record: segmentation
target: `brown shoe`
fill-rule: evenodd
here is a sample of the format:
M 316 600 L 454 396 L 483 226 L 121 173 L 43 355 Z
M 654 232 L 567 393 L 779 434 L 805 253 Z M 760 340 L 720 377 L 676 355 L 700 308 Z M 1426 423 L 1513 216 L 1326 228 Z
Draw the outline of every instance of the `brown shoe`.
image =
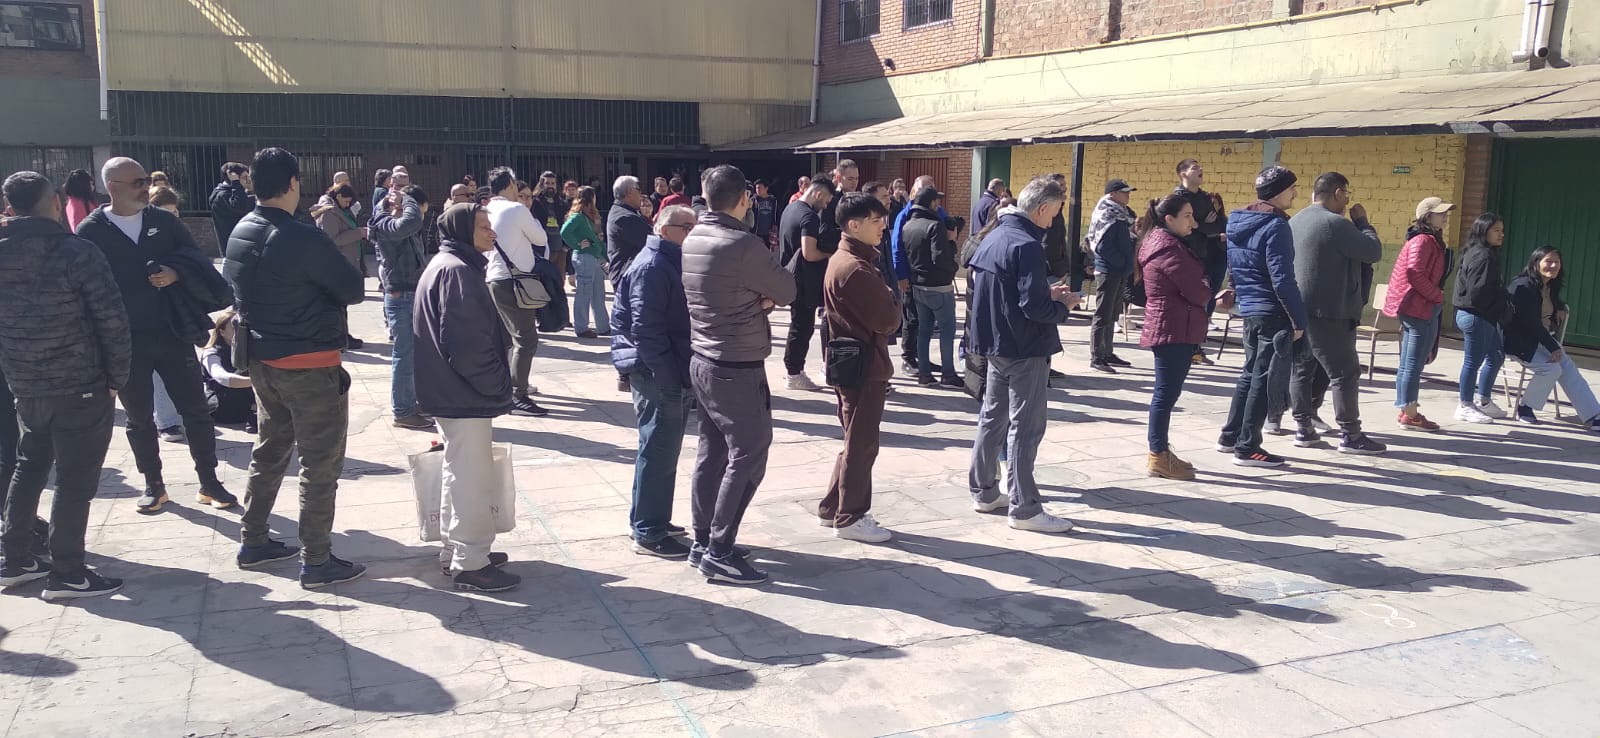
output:
M 1175 456 L 1172 451 L 1168 450 L 1160 453 L 1151 453 L 1147 455 L 1147 476 L 1183 481 L 1193 480 L 1195 476 L 1194 467 Z

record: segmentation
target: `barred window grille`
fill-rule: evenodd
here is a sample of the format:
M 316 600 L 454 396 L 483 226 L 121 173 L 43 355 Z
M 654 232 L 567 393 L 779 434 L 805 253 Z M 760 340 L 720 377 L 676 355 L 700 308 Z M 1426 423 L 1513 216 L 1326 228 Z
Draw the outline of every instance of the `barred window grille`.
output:
M 840 41 L 844 42 L 862 39 L 878 34 L 880 29 L 880 0 L 840 0 Z
M 953 0 L 903 0 L 903 9 L 904 27 L 908 29 L 953 19 Z

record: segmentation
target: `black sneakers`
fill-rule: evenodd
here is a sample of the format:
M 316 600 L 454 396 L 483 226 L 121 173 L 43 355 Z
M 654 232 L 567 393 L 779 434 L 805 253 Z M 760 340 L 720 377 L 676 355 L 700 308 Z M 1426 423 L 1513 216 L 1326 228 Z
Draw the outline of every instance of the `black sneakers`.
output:
M 921 386 L 932 386 L 937 384 L 938 380 L 931 374 L 918 374 L 916 378 L 917 384 Z
M 704 555 L 697 570 L 711 582 L 721 582 L 740 585 L 757 585 L 767 582 L 769 578 L 765 572 L 755 569 L 744 556 L 736 551 L 725 556 Z
M 24 561 L 15 561 L 7 560 L 0 568 L 0 587 L 10 587 L 19 585 L 49 576 L 51 572 L 50 567 L 36 558 L 30 558 Z
M 509 558 L 508 554 L 501 552 L 490 552 L 488 555 L 489 566 L 495 568 L 501 568 L 509 562 Z M 446 576 L 451 576 L 450 571 L 450 564 L 447 562 L 441 565 L 441 572 Z
M 41 597 L 46 600 L 55 600 L 85 598 L 111 594 L 120 590 L 123 585 L 122 580 L 102 576 L 90 569 L 84 568 L 76 575 L 69 577 L 58 576 L 52 573 Z
M 1515 409 L 1515 419 L 1519 422 L 1530 425 L 1538 425 L 1539 421 L 1532 410 L 1526 405 L 1518 404 Z
M 690 548 L 687 559 L 687 561 L 690 566 L 698 569 L 704 559 L 706 552 L 706 548 L 702 545 L 698 543 L 694 543 Z M 750 554 L 750 550 L 744 547 L 735 545 L 732 549 L 736 555 L 742 557 L 748 557 Z
M 1113 354 L 1108 356 L 1104 360 L 1103 362 L 1115 367 L 1129 367 L 1133 365 L 1129 362 Z
M 1322 444 L 1322 438 L 1315 428 L 1310 425 L 1306 425 L 1299 428 L 1294 436 L 1294 446 L 1301 448 L 1309 448 L 1318 446 Z
M 163 484 L 148 484 L 143 495 L 136 500 L 137 513 L 145 514 L 156 514 L 170 500 Z
M 208 505 L 216 509 L 228 509 L 238 505 L 238 498 L 223 487 L 220 482 L 213 482 L 202 485 L 201 489 L 197 495 L 197 501 L 202 505 Z
M 690 547 L 677 538 L 667 535 L 655 541 L 647 542 L 634 538 L 631 542 L 631 547 L 634 553 L 671 560 L 686 559 L 690 554 Z
M 317 589 L 358 579 L 364 574 L 365 566 L 340 559 L 331 555 L 320 565 L 302 565 L 300 579 L 302 586 L 307 589 Z
M 543 417 L 548 415 L 548 410 L 539 405 L 526 397 L 515 398 L 511 414 L 516 416 L 525 417 Z
M 1235 451 L 1234 464 L 1238 466 L 1266 468 L 1282 466 L 1287 462 L 1284 458 L 1267 452 L 1261 449 L 1257 449 L 1249 452 Z
M 299 554 L 300 549 L 275 540 L 271 540 L 267 543 L 257 546 L 241 546 L 236 557 L 236 563 L 242 569 L 254 569 L 273 562 L 294 558 Z
M 458 573 L 452 578 L 456 589 L 465 591 L 498 592 L 509 590 L 519 585 L 522 577 L 501 570 L 492 563 L 477 570 Z
M 406 416 L 393 419 L 393 425 L 398 428 L 413 430 L 433 430 L 436 424 L 431 420 L 419 414 L 413 414 Z
M 1353 436 L 1346 435 L 1338 447 L 1339 453 L 1355 455 L 1376 455 L 1384 453 L 1387 449 L 1385 445 L 1373 440 L 1364 433 L 1359 433 Z
M 1116 369 L 1109 364 L 1106 360 L 1096 360 L 1091 362 L 1090 367 L 1094 371 L 1106 374 L 1117 374 Z

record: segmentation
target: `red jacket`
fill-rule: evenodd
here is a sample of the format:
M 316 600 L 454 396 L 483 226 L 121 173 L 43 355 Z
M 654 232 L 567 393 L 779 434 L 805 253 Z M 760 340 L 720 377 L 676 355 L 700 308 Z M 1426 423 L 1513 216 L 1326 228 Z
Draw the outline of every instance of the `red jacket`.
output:
M 1140 246 L 1138 258 L 1144 282 L 1147 301 L 1140 345 L 1147 348 L 1167 344 L 1203 344 L 1207 330 L 1206 306 L 1214 292 L 1204 276 L 1204 264 L 1180 239 L 1165 229 L 1158 226 L 1147 235 Z
M 1417 233 L 1406 242 L 1392 270 L 1383 312 L 1388 317 L 1404 316 L 1421 319 L 1432 319 L 1435 308 L 1443 304 L 1445 296 L 1440 285 L 1443 281 L 1447 264 L 1446 246 L 1435 236 L 1428 233 Z

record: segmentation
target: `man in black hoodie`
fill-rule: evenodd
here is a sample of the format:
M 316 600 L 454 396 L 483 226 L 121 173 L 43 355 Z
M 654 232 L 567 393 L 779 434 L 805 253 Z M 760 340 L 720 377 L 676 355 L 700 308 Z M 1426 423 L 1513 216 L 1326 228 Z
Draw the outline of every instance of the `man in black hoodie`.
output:
M 200 367 L 192 345 L 174 332 L 166 317 L 162 292 L 179 282 L 179 273 L 169 263 L 210 264 L 177 216 L 147 204 L 149 180 L 144 168 L 134 159 L 119 157 L 106 161 L 101 174 L 112 202 L 94 211 L 79 224 L 77 235 L 97 245 L 110 265 L 126 307 L 132 335 L 131 375 L 119 398 L 127 416 L 127 436 L 138 469 L 145 478 L 145 492 L 136 502 L 139 513 L 154 514 L 168 501 L 154 420 L 154 392 L 152 372 L 159 375 L 182 420 L 200 484 L 199 503 L 222 509 L 237 505 L 237 498 L 225 489 L 217 476 L 214 425 L 204 392 Z
M 255 199 L 250 193 L 251 180 L 246 165 L 236 162 L 228 162 L 222 168 L 222 180 L 214 189 L 209 199 L 209 204 L 218 242 L 224 249 L 228 239 L 238 222 L 256 206 Z
M 129 380 L 130 348 L 127 315 L 107 262 L 93 245 L 68 233 L 60 223 L 61 207 L 49 180 L 35 172 L 20 172 L 5 179 L 3 190 L 13 216 L 0 222 L 0 259 L 9 267 L 0 271 L 0 365 L 17 413 L 7 419 L 15 432 L 19 415 L 23 431 L 14 483 L 5 498 L 4 564 L 0 568 L 0 585 L 8 587 L 50 576 L 42 597 L 48 600 L 103 595 L 119 590 L 122 581 L 101 576 L 84 566 L 84 542 L 92 500 L 95 495 L 114 424 L 114 395 Z M 53 465 L 56 472 L 49 536 L 50 564 L 35 556 L 38 502 Z M 12 485 L 9 477 L 0 486 Z

